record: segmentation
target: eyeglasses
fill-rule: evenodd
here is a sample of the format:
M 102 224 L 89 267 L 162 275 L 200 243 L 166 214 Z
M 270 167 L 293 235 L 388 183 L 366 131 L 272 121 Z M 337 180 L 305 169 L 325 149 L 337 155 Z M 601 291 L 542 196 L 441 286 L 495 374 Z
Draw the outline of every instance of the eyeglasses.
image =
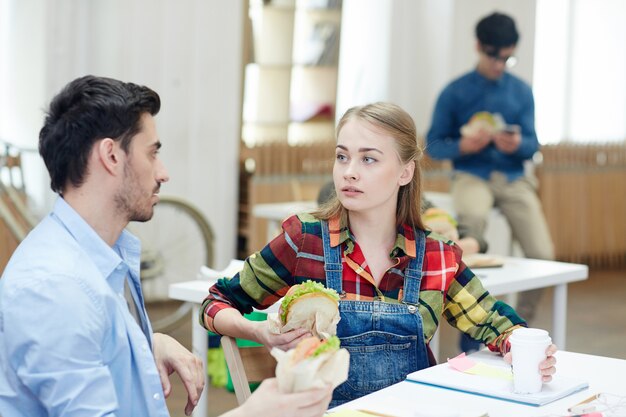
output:
M 499 50 L 494 50 L 488 51 L 483 48 L 483 53 L 491 60 L 494 62 L 500 62 L 504 63 L 507 68 L 513 68 L 517 63 L 517 58 L 512 55 L 503 57 L 499 55 Z

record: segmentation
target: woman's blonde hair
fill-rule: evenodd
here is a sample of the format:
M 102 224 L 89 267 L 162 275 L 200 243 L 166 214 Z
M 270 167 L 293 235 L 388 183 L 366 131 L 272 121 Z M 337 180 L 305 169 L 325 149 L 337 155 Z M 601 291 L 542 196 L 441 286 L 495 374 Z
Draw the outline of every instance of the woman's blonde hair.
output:
M 421 217 L 421 179 L 422 181 L 420 162 L 424 151 L 418 146 L 416 128 L 412 117 L 400 107 L 391 103 L 377 102 L 368 105 L 352 107 L 343 115 L 337 126 L 336 133 L 337 138 L 348 121 L 355 119 L 367 122 L 377 127 L 395 139 L 395 146 L 400 159 L 403 165 L 415 161 L 415 168 L 412 180 L 406 185 L 400 187 L 397 198 L 396 221 L 398 225 L 405 224 L 422 229 L 424 228 Z M 347 212 L 335 194 L 333 197 L 312 214 L 319 219 L 326 220 L 340 216 L 343 225 L 347 219 Z

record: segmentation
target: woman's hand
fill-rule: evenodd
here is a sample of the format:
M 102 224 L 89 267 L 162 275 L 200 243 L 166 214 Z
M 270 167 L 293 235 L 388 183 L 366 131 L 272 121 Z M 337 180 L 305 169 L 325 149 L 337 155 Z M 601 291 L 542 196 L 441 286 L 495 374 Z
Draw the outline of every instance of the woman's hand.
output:
M 279 334 L 275 334 L 270 331 L 267 321 L 258 321 L 254 331 L 256 340 L 265 346 L 270 350 L 275 347 L 285 351 L 294 347 L 304 338 L 312 336 L 311 332 L 303 328 L 295 329 L 285 333 Z
M 552 344 L 546 349 L 546 359 L 539 364 L 539 369 L 542 376 L 542 382 L 550 382 L 552 379 L 552 375 L 556 374 L 556 359 L 554 355 L 558 349 L 557 349 L 556 345 Z M 504 356 L 505 361 L 510 364 L 512 363 L 512 356 L 511 351 Z

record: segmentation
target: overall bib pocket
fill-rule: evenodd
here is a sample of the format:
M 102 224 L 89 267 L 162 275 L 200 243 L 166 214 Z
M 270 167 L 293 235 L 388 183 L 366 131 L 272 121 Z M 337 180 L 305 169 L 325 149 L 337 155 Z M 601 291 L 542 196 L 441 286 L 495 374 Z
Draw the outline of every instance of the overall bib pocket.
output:
M 362 334 L 341 339 L 341 346 L 350 352 L 350 364 L 348 380 L 336 389 L 335 394 L 351 399 L 359 397 L 401 381 L 405 379 L 406 375 L 417 368 L 416 355 L 418 336 L 414 335 L 408 336 L 402 336 L 385 332 L 371 331 Z

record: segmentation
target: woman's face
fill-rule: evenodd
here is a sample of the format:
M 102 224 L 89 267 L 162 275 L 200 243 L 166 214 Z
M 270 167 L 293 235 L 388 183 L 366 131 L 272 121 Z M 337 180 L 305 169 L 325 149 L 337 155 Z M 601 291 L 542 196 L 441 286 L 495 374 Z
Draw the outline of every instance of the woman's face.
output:
M 345 124 L 339 133 L 336 150 L 336 155 L 333 172 L 333 177 L 337 196 L 344 207 L 353 212 L 366 212 L 374 210 L 384 212 L 388 210 L 395 214 L 397 201 L 397 194 L 400 187 L 410 182 L 413 176 L 414 164 L 403 164 L 400 160 L 395 145 L 395 139 L 381 129 L 367 122 L 357 119 L 352 119 Z

